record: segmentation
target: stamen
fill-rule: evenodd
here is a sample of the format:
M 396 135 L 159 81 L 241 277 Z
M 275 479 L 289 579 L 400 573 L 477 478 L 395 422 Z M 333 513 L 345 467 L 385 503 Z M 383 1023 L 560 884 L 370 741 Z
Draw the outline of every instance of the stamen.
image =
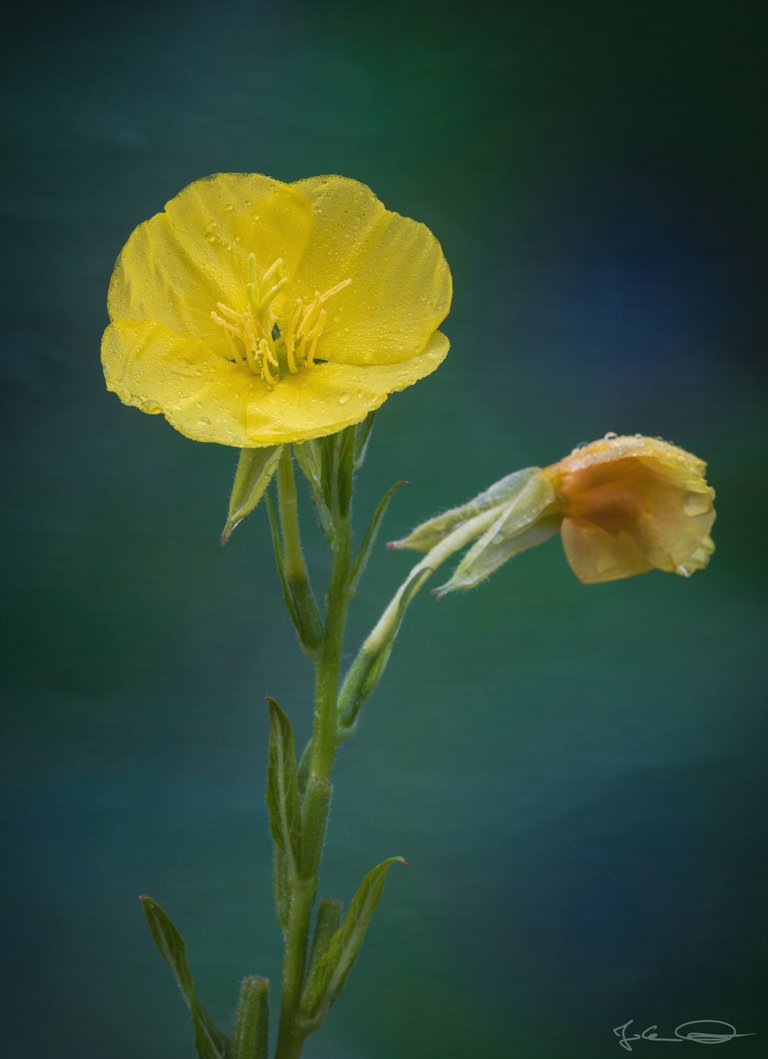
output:
M 216 310 L 210 313 L 212 320 L 224 330 L 228 350 L 233 363 L 246 365 L 270 390 L 277 384 L 286 368 L 290 374 L 297 374 L 301 368 L 315 364 L 319 340 L 327 324 L 328 313 L 324 306 L 327 301 L 350 284 L 352 279 L 345 279 L 323 292 L 316 290 L 312 299 L 306 305 L 302 299 L 297 299 L 285 326 L 277 320 L 272 304 L 289 283 L 289 277 L 279 274 L 284 265 L 283 258 L 277 258 L 260 277 L 255 253 L 249 253 L 247 260 L 247 279 L 245 285 L 246 308 L 241 312 L 221 302 L 216 302 Z

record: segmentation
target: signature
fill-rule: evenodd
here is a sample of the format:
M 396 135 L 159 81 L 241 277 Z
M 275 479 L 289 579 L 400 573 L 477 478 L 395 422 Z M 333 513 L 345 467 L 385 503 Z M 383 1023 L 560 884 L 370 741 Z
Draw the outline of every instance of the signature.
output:
M 620 1046 L 627 1051 L 632 1052 L 631 1042 L 642 1040 L 673 1043 L 690 1042 L 702 1044 L 721 1044 L 726 1043 L 738 1037 L 756 1036 L 756 1033 L 738 1033 L 733 1025 L 725 1021 L 704 1019 L 685 1022 L 676 1028 L 672 1037 L 663 1037 L 659 1035 L 657 1025 L 651 1025 L 641 1032 L 629 1031 L 635 1019 L 631 1019 L 622 1025 L 613 1029 L 613 1033 L 619 1038 Z

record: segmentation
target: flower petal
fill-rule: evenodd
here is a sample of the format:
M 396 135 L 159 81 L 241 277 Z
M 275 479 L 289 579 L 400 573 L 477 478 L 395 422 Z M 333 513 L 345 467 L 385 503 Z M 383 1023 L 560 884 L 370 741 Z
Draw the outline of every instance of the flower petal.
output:
M 338 176 L 311 178 L 292 185 L 308 198 L 313 208 L 313 229 L 290 291 L 306 301 L 345 280 L 353 281 L 326 303 L 329 319 L 320 341 L 318 355 L 324 360 L 347 364 L 397 363 L 420 352 L 449 311 L 452 292 L 450 272 L 438 241 L 424 225 L 387 210 L 366 185 Z
M 224 334 L 209 316 L 219 300 L 240 311 L 245 307 L 249 253 L 255 253 L 258 267 L 264 272 L 279 256 L 284 259 L 286 270 L 295 269 L 308 238 L 311 225 L 311 207 L 303 195 L 290 186 L 257 174 L 222 174 L 193 182 L 166 205 L 165 212 L 154 216 L 134 230 L 118 259 L 109 289 L 108 303 L 111 320 L 154 320 L 188 338 L 206 338 L 223 347 Z
M 198 340 L 185 339 L 158 322 L 117 321 L 106 330 L 102 343 L 102 358 L 108 387 L 125 402 L 149 412 L 161 412 L 176 429 L 192 439 L 240 447 L 251 447 L 301 441 L 330 434 L 360 420 L 385 401 L 389 393 L 403 389 L 433 371 L 446 356 L 450 344 L 443 334 L 436 333 L 423 353 L 401 364 L 364 367 L 320 363 L 295 375 L 286 375 L 271 391 L 243 365 L 232 364 Z
M 632 537 L 626 531 L 613 534 L 595 525 L 580 523 L 567 517 L 562 523 L 561 532 L 563 547 L 568 561 L 575 575 L 584 583 L 597 583 L 622 578 L 649 571 L 652 567 Z
M 240 444 L 244 446 L 267 445 L 302 441 L 327 435 L 359 421 L 382 404 L 390 393 L 404 389 L 434 371 L 446 356 L 449 346 L 448 338 L 438 331 L 421 354 L 399 364 L 362 366 L 322 363 L 292 376 L 285 376 L 273 390 L 255 395 L 248 405 L 246 439 Z

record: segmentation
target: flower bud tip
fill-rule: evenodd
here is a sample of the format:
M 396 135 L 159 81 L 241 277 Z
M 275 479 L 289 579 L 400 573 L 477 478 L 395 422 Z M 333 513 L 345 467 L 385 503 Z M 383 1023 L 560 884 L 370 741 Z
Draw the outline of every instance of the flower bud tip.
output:
M 397 545 L 397 542 L 393 541 L 388 541 L 385 546 L 387 550 L 392 550 L 396 549 Z

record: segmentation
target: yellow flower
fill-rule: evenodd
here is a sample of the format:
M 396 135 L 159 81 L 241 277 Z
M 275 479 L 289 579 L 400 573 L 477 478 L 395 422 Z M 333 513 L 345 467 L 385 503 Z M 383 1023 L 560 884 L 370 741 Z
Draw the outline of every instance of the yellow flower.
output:
M 448 339 L 436 329 L 450 310 L 451 276 L 438 242 L 425 226 L 387 210 L 365 185 L 339 176 L 317 177 L 287 185 L 258 174 L 219 174 L 192 183 L 131 235 L 116 264 L 107 300 L 111 322 L 102 339 L 102 359 L 107 385 L 123 402 L 164 416 L 179 431 L 192 439 L 248 448 L 299 442 L 333 433 L 364 418 L 393 392 L 407 387 L 434 370 L 448 353 Z
M 562 517 L 561 532 L 565 553 L 574 572 L 582 582 L 593 583 L 626 577 L 656 568 L 686 576 L 706 566 L 715 547 L 709 535 L 715 517 L 713 489 L 705 481 L 706 464 L 695 456 L 667 442 L 650 438 L 609 436 L 573 451 L 570 455 L 544 470 L 556 493 Z

